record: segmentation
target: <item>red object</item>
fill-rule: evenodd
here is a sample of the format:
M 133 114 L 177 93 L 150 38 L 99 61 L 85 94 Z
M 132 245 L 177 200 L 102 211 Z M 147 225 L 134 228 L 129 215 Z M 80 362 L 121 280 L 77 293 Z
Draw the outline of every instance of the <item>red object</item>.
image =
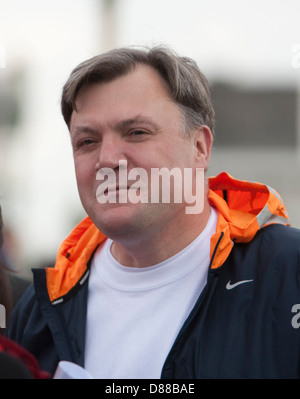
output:
M 17 359 L 28 369 L 31 374 L 33 379 L 50 379 L 50 374 L 40 369 L 37 361 L 35 357 L 24 348 L 19 345 L 13 341 L 0 335 L 0 353 L 5 353 Z

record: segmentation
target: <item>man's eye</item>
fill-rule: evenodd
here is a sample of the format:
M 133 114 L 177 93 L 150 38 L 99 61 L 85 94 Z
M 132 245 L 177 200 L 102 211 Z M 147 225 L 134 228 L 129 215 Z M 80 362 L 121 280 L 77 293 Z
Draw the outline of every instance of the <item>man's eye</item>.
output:
M 83 139 L 76 142 L 73 145 L 73 149 L 76 150 L 77 150 L 90 147 L 92 145 L 96 142 L 95 141 L 91 139 Z
M 138 130 L 132 130 L 130 133 L 130 135 L 137 136 L 145 134 L 147 134 L 147 133 L 146 131 L 137 129 Z
M 94 140 L 90 139 L 85 139 L 81 141 L 78 143 L 79 148 L 80 147 L 87 146 L 94 143 Z

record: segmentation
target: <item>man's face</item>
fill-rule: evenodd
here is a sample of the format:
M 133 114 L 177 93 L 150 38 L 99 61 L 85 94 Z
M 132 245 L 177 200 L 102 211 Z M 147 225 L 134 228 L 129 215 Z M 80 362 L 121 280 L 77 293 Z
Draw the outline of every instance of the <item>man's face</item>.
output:
M 200 164 L 194 137 L 190 138 L 184 137 L 182 131 L 182 113 L 178 106 L 172 101 L 166 84 L 156 71 L 150 67 L 139 65 L 131 72 L 110 82 L 95 84 L 81 89 L 76 99 L 76 109 L 72 115 L 70 129 L 74 158 L 77 183 L 81 200 L 87 213 L 98 228 L 109 237 L 116 240 L 128 239 L 132 236 L 141 237 L 141 234 L 160 232 L 170 222 L 183 217 L 185 210 L 185 204 L 147 203 L 99 203 L 96 197 L 96 193 L 100 183 L 96 178 L 97 172 L 100 168 L 109 168 L 119 175 L 119 161 L 126 161 L 128 174 L 133 168 L 144 168 L 150 177 L 151 168 L 191 168 L 208 166 Z M 119 193 L 117 189 L 117 198 Z

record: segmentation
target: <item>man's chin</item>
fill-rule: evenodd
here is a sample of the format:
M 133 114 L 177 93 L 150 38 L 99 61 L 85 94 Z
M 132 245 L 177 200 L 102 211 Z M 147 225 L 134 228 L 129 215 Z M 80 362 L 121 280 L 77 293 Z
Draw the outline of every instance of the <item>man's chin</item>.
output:
M 138 212 L 138 204 L 105 204 L 98 207 L 91 212 L 89 212 L 91 218 L 93 222 L 101 232 L 111 239 L 116 239 L 138 229 L 138 223 L 137 223 L 139 219 L 137 214 Z

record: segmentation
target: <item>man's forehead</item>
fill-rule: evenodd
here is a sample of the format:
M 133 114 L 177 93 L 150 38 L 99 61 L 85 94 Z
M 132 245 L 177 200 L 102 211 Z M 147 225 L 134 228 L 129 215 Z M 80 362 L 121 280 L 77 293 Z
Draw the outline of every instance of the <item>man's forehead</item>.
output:
M 96 120 L 105 119 L 108 114 L 114 120 L 110 123 L 118 124 L 122 127 L 134 123 L 144 123 L 155 125 L 153 112 L 158 112 L 158 101 L 170 102 L 175 104 L 170 95 L 167 85 L 157 72 L 151 67 L 145 66 L 141 66 L 130 73 L 115 79 L 109 82 L 96 82 L 82 88 L 77 95 L 75 103 L 75 107 L 72 114 L 70 128 L 74 123 L 74 119 L 76 119 L 76 123 L 92 119 Z

